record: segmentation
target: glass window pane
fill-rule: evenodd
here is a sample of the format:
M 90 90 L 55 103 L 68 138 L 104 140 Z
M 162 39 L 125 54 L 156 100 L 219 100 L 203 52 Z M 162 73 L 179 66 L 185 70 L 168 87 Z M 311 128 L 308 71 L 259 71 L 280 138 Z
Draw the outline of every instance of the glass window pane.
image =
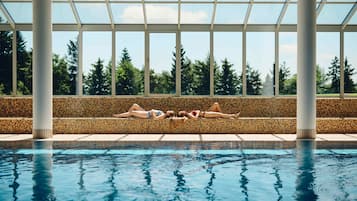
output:
M 279 35 L 279 95 L 289 95 L 296 94 L 297 62 L 297 32 L 280 32 Z
M 247 35 L 247 95 L 256 95 L 273 96 L 274 94 L 273 86 L 274 82 L 274 73 L 273 75 L 274 67 L 274 57 L 275 59 L 274 51 L 275 47 L 274 38 L 274 33 L 270 32 L 248 32 Z
M 340 70 L 339 55 L 340 54 L 339 33 L 325 32 L 317 32 L 317 73 L 316 77 L 317 87 L 317 94 L 328 94 L 338 96 L 339 94 L 339 82 L 340 77 L 339 74 Z
M 0 22 L 1 24 L 5 23 L 3 24 L 7 23 L 8 23 L 8 22 L 6 18 L 0 9 Z
M 101 3 L 76 3 L 75 5 L 78 11 L 78 14 L 82 23 L 90 23 L 88 24 L 95 23 L 105 23 L 109 24 L 110 22 L 109 16 L 107 10 L 106 5 Z
M 142 5 L 140 4 L 111 4 L 114 21 L 115 23 L 124 24 L 142 24 L 144 23 L 143 10 Z
M 116 35 L 116 92 L 117 95 L 134 95 L 143 94 L 144 90 L 144 64 L 145 66 L 144 57 L 144 32 L 117 32 Z
M 52 33 L 53 70 L 53 95 L 75 95 L 77 87 L 78 58 L 78 32 L 71 32 L 57 31 Z
M 213 8 L 214 7 L 210 4 L 202 4 L 198 5 L 194 4 L 182 4 L 181 7 L 181 23 L 184 24 L 207 24 L 211 23 Z
M 254 4 L 252 8 L 250 16 L 248 22 L 250 24 L 275 24 L 277 21 L 282 9 L 283 4 Z
M 73 12 L 69 3 L 53 3 L 53 10 L 52 17 L 53 23 L 76 23 L 75 16 L 74 18 Z
M 355 32 L 345 32 L 344 39 L 344 45 L 345 51 L 344 49 L 345 56 L 344 60 L 345 59 L 344 63 L 345 69 L 344 73 L 345 79 L 344 77 L 345 82 L 344 87 L 345 93 L 349 93 L 353 95 L 357 96 L 357 68 L 356 70 L 357 64 L 357 53 L 356 55 L 357 49 L 357 33 Z
M 240 78 L 242 70 L 242 32 L 214 32 L 214 56 L 215 60 L 218 64 L 220 73 L 215 80 L 217 82 L 215 90 L 215 94 L 222 95 L 236 95 L 241 94 L 242 87 L 242 83 Z
M 17 38 L 18 42 L 17 51 L 17 92 L 20 95 L 31 95 L 32 93 L 32 55 L 33 39 L 32 37 L 33 35 L 31 31 L 25 31 L 21 32 L 17 32 Z
M 351 4 L 326 4 L 321 11 L 317 19 L 317 24 L 341 24 L 345 18 L 348 13 L 351 9 L 353 5 Z
M 210 70 L 210 60 L 209 56 L 210 52 L 210 37 L 209 32 L 182 32 L 181 38 L 182 46 L 184 54 L 180 56 L 186 59 L 181 63 L 185 64 L 181 71 L 181 87 L 182 95 L 209 95 L 210 91 L 209 87 L 210 85 L 210 78 L 209 74 Z
M 90 95 L 106 95 L 111 94 L 111 61 L 112 49 L 111 32 L 83 32 L 83 72 L 85 77 L 84 82 L 85 90 L 85 94 Z
M 178 10 L 177 5 L 171 5 L 159 4 L 161 5 L 155 4 L 146 4 L 147 23 L 152 24 L 177 24 L 178 22 Z
M 32 23 L 32 3 L 23 3 L 25 2 L 19 3 L 12 3 L 5 2 L 7 3 L 4 3 L 8 11 L 15 22 L 16 23 Z
M 244 20 L 246 13 L 248 5 L 246 4 L 241 5 L 233 4 L 218 4 L 216 8 L 215 24 L 242 24 Z
M 356 11 L 355 13 L 348 23 L 348 24 L 355 25 L 357 24 L 357 16 Z
M 289 4 L 285 14 L 282 21 L 282 24 L 297 24 L 297 4 Z
M 173 65 L 173 52 L 175 52 L 176 40 L 176 34 L 172 33 L 151 33 L 150 36 L 150 93 L 155 94 L 169 94 L 175 93 L 174 83 L 176 83 L 172 81 L 175 80 L 175 72 L 171 72 Z
M 0 38 L 1 42 L 0 51 L 0 96 L 3 95 L 7 95 L 11 94 L 12 90 L 12 37 L 13 33 L 8 31 L 0 31 Z

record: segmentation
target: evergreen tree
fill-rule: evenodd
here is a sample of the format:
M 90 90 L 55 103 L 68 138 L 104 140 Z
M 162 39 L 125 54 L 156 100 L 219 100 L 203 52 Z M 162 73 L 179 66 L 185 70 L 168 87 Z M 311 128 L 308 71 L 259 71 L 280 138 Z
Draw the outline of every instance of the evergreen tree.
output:
M 331 85 L 328 92 L 331 93 L 339 93 L 340 89 L 340 62 L 338 58 L 338 57 L 335 56 L 332 61 L 331 64 L 332 65 L 328 67 L 329 71 L 327 74 L 327 75 L 331 80 Z
M 297 74 L 294 74 L 291 78 L 286 80 L 285 83 L 285 87 L 284 87 L 286 90 L 286 94 L 296 94 L 297 92 Z
M 123 95 L 136 95 L 140 93 L 141 91 L 141 84 L 143 80 L 143 78 L 141 78 L 141 74 L 139 69 L 135 68 L 131 61 L 131 59 L 128 51 L 125 47 L 122 52 L 121 60 L 116 73 L 116 94 Z
M 17 75 L 18 80 L 17 83 L 17 90 L 18 94 L 28 95 L 32 94 L 32 49 L 30 52 L 26 51 L 26 42 L 24 41 L 22 36 L 20 32 L 16 32 L 17 36 L 17 64 L 18 68 Z
M 76 95 L 77 76 L 78 72 L 79 60 L 78 55 L 79 57 L 79 49 L 78 38 L 74 41 L 70 40 L 68 45 L 67 43 L 67 47 L 68 49 L 67 52 L 67 58 L 68 68 L 70 83 L 70 94 L 74 95 L 75 93 Z
M 92 68 L 93 67 L 90 71 L 86 79 L 86 81 L 87 93 L 91 95 L 107 95 L 109 92 L 109 86 L 107 85 L 105 71 L 104 73 L 103 59 L 102 61 L 99 57 L 97 61 L 95 64 L 92 64 Z
M 267 96 L 273 96 L 274 94 L 273 81 L 272 77 L 269 72 L 265 78 L 265 80 L 262 87 L 262 95 Z
M 60 58 L 59 55 L 55 55 L 57 54 L 53 55 L 53 94 L 56 95 L 66 95 L 70 94 L 70 76 L 67 70 L 67 63 L 64 58 Z
M 247 79 L 247 94 L 250 95 L 261 95 L 262 83 L 261 81 L 260 74 L 257 70 L 254 70 L 248 63 L 247 65 L 246 71 Z
M 194 80 L 193 87 L 193 91 L 195 95 L 209 95 L 210 93 L 210 56 L 206 56 L 208 57 L 203 61 L 196 60 L 194 64 L 193 65 Z M 214 85 L 215 90 L 218 90 L 218 83 L 220 74 L 217 63 L 215 61 L 214 63 Z
M 11 32 L 7 31 L 0 31 L 0 84 L 2 89 L 0 93 L 6 94 L 10 94 L 12 86 L 12 36 Z M 3 21 L 0 16 L 0 22 L 2 22 Z
M 295 91 L 292 89 L 288 89 L 287 82 L 290 75 L 290 71 L 286 64 L 286 62 L 284 62 L 280 65 L 279 72 L 279 93 L 282 94 L 291 94 L 287 91 Z M 292 86 L 294 85 L 290 85 L 290 87 Z M 296 92 L 296 87 L 295 90 Z
M 355 70 L 352 66 L 352 65 L 348 63 L 348 60 L 346 56 L 344 63 L 344 89 L 346 93 L 354 93 L 356 92 L 355 85 L 354 81 L 353 81 L 352 77 L 355 73 L 354 70 Z
M 239 80 L 237 75 L 236 74 L 234 69 L 233 68 L 233 64 L 232 64 L 225 58 L 222 62 L 222 70 L 220 78 L 219 76 L 217 94 L 222 95 L 237 95 L 239 92 Z
M 326 85 L 327 77 L 325 73 L 323 71 L 319 65 L 317 65 L 316 68 L 316 88 L 317 94 L 322 94 L 327 92 L 328 88 Z
M 192 64 L 191 60 L 187 58 L 186 53 L 186 52 L 182 46 L 181 47 L 180 55 L 181 71 L 181 94 L 186 95 L 192 95 L 193 93 L 193 75 Z M 176 89 L 176 52 L 173 52 L 173 57 L 172 61 L 173 61 L 172 65 L 171 74 L 170 86 L 170 90 L 174 93 Z

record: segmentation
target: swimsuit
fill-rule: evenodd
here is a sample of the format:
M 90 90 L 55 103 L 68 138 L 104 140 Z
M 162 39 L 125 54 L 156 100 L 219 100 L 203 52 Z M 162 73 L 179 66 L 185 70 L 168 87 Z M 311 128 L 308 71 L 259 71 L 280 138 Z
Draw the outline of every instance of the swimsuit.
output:
M 155 115 L 158 116 L 159 116 L 163 114 L 163 111 L 159 110 L 153 110 L 155 109 L 152 110 L 147 112 L 147 115 L 149 119 L 153 117 L 152 114 L 152 112 L 155 112 Z

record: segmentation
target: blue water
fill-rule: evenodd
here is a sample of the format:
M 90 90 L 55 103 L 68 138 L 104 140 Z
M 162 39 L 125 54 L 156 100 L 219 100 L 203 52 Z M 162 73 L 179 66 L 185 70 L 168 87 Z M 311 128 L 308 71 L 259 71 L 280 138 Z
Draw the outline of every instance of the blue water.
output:
M 165 147 L 152 149 L 133 148 L 127 149 L 53 149 L 49 148 L 15 149 L 0 149 L 0 201 L 15 200 L 94 200 L 135 200 L 139 201 L 150 200 L 191 200 L 195 201 L 204 200 L 255 200 L 259 201 L 272 200 L 357 200 L 357 149 L 313 149 L 308 146 L 300 149 L 284 149 L 280 150 L 258 149 L 185 150 Z

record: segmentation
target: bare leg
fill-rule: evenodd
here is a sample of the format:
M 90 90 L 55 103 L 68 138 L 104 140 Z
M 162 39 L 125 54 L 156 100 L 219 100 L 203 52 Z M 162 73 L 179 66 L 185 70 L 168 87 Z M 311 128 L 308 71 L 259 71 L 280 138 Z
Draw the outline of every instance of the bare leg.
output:
M 145 111 L 145 109 L 144 109 L 140 106 L 137 104 L 133 104 L 129 109 L 128 111 L 130 112 L 135 111 Z
M 204 117 L 207 118 L 234 118 L 238 116 L 239 114 L 240 113 L 236 114 L 227 114 L 219 112 L 215 112 L 207 111 L 209 112 L 205 112 Z
M 222 110 L 218 102 L 217 102 L 213 103 L 213 104 L 208 110 L 208 111 L 217 112 L 222 112 Z
M 126 113 L 116 114 L 112 115 L 115 117 L 122 118 L 127 118 L 133 116 L 129 113 L 131 112 L 124 112 Z

